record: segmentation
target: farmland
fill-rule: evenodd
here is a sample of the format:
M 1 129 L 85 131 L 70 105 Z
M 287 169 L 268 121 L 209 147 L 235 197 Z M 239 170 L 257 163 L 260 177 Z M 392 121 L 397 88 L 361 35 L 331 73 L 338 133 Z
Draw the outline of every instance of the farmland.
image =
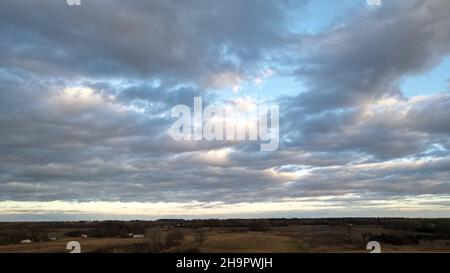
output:
M 66 248 L 68 241 L 79 241 L 82 252 L 103 253 L 154 253 L 158 252 L 221 253 L 274 253 L 339 252 L 367 252 L 366 247 L 368 241 L 379 241 L 382 247 L 382 252 L 450 252 L 450 219 L 354 218 L 346 219 L 269 219 L 185 220 L 132 221 L 56 222 L 10 222 L 0 223 L 0 252 L 29 253 L 59 253 L 70 252 Z M 25 239 L 33 240 L 31 244 L 19 244 Z M 144 238 L 133 238 L 132 234 L 143 234 Z M 80 236 L 86 234 L 86 239 Z

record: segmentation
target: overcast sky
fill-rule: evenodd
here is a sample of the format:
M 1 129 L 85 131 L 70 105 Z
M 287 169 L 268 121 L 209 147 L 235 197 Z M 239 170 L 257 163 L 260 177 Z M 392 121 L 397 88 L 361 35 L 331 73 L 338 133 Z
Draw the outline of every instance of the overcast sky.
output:
M 274 1 L 240 0 L 215 1 L 205 0 L 81 0 L 82 6 L 68 6 L 64 0 L 1 0 L 0 6 L 0 220 L 150 219 L 168 217 L 198 218 L 215 217 L 289 217 L 398 216 L 442 217 L 450 214 L 450 0 L 388 0 L 382 2 L 361 0 L 286 0 Z M 170 137 L 169 129 L 175 120 L 169 114 L 176 104 L 192 105 L 195 96 L 201 96 L 204 103 L 245 107 L 263 103 L 280 105 L 280 147 L 274 152 L 261 152 L 255 142 L 177 142 Z

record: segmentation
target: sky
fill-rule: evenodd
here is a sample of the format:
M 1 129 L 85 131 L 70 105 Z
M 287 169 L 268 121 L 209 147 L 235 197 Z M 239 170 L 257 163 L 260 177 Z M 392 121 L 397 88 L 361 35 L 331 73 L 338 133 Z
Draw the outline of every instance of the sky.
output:
M 284 0 L 276 1 L 240 0 L 218 1 L 196 0 L 82 0 L 80 6 L 70 6 L 63 0 L 32 1 L 26 0 L 2 0 L 0 6 L 0 221 L 26 221 L 187 218 L 320 217 L 449 217 L 450 210 L 450 2 L 446 0 L 344 0 Z M 202 97 L 204 105 L 255 106 L 263 103 L 280 106 L 280 144 L 276 151 L 260 151 L 258 143 L 247 141 L 174 141 L 169 132 L 174 120 L 170 111 L 177 104 L 192 106 L 195 97 Z

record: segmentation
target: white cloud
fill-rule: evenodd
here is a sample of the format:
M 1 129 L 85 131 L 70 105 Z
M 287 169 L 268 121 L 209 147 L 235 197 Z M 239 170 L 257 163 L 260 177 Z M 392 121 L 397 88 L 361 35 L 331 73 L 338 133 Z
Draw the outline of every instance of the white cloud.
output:
M 73 202 L 65 201 L 31 202 L 0 201 L 1 210 L 0 219 L 8 215 L 51 214 L 80 217 L 78 215 L 109 215 L 110 219 L 119 219 L 123 217 L 139 215 L 141 218 L 154 219 L 165 217 L 178 217 L 182 215 L 187 218 L 218 217 L 237 215 L 241 217 L 252 214 L 267 215 L 274 213 L 291 213 L 295 214 L 314 213 L 318 216 L 325 215 L 343 216 L 348 215 L 368 215 L 363 212 L 370 211 L 378 216 L 393 215 L 413 215 L 424 211 L 437 214 L 450 212 L 449 204 L 450 196 L 446 195 L 423 195 L 419 196 L 369 200 L 363 204 L 359 201 L 360 196 L 350 195 L 340 195 L 336 196 L 326 196 L 318 198 L 288 198 L 270 202 L 246 202 L 231 204 L 219 202 L 159 202 L 155 203 L 145 202 Z M 433 214 L 428 214 L 427 217 L 433 217 Z

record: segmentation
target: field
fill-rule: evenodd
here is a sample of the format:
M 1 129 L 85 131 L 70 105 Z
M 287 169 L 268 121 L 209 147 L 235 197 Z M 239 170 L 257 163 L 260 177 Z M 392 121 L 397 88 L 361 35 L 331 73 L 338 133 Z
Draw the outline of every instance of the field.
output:
M 122 222 L 118 221 L 92 222 L 58 222 L 0 223 L 0 253 L 11 252 L 27 253 L 34 252 L 70 252 L 66 248 L 68 241 L 79 241 L 82 252 L 113 253 L 183 252 L 222 253 L 252 253 L 347 252 L 370 252 L 365 248 L 369 241 L 380 241 L 382 252 L 450 252 L 450 219 L 420 219 L 350 218 L 348 219 L 262 219 L 244 220 L 240 219 L 224 220 L 170 220 Z M 142 234 L 145 238 L 132 238 L 133 234 Z M 21 244 L 20 241 L 30 239 L 30 244 Z

